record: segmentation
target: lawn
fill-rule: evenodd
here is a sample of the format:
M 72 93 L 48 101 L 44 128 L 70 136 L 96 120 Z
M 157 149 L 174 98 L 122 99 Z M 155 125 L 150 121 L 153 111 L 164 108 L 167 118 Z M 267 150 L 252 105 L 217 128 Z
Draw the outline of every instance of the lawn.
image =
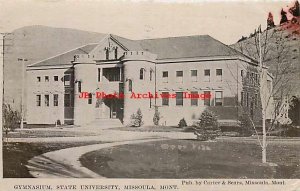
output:
M 13 143 L 3 143 L 3 174 L 4 178 L 30 178 L 32 177 L 29 173 L 25 165 L 26 165 L 28 160 L 29 160 L 33 157 L 44 153 L 56 150 L 67 148 L 78 146 L 82 146 L 90 144 L 102 143 L 99 141 L 95 141 L 93 142 L 86 142 L 64 143 L 17 143 L 19 142 Z
M 277 141 L 271 142 L 268 146 L 268 158 L 269 162 L 277 163 L 279 167 L 272 167 L 261 164 L 261 150 L 258 144 L 254 140 L 232 139 L 221 139 L 214 142 L 204 142 L 193 140 L 172 140 L 146 143 L 134 145 L 125 145 L 101 150 L 88 153 L 82 156 L 80 160 L 83 165 L 93 171 L 103 176 L 110 178 L 300 178 L 300 156 L 299 152 L 300 141 Z

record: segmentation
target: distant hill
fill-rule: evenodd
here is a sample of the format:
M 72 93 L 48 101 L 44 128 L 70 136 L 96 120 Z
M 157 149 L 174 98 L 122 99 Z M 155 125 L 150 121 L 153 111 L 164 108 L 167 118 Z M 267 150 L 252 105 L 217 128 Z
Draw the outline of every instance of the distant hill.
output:
M 278 60 L 278 52 L 282 51 L 281 55 L 280 62 L 291 65 L 291 68 L 282 74 L 282 80 L 290 81 L 285 86 L 290 86 L 292 90 L 290 95 L 295 95 L 300 96 L 300 18 L 296 18 L 296 22 L 289 21 L 281 25 L 276 26 L 271 29 L 263 31 L 261 35 L 262 44 L 265 44 L 263 39 L 268 39 L 266 45 L 268 51 L 265 55 L 266 55 L 262 62 L 269 67 L 269 70 L 275 77 L 278 73 Z M 241 52 L 258 60 L 258 54 L 256 46 L 258 44 L 256 40 L 258 39 L 258 33 L 253 33 L 249 37 L 245 37 L 241 38 L 238 42 L 230 46 Z M 280 65 L 279 68 L 284 67 L 284 65 Z
M 12 104 L 16 108 L 20 108 L 21 90 L 22 80 L 21 76 L 22 68 L 21 63 L 17 58 L 24 58 L 28 59 L 27 65 L 67 51 L 85 44 L 98 42 L 106 35 L 101 33 L 83 31 L 79 30 L 63 28 L 55 28 L 37 25 L 39 26 L 27 26 L 13 31 L 11 35 L 6 36 L 5 47 L 4 76 L 4 102 Z

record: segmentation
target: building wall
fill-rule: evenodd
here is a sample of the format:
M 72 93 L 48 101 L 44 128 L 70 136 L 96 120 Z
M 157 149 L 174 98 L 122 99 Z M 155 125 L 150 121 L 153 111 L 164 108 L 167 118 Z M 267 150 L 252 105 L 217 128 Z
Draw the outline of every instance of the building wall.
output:
M 177 92 L 186 92 L 191 93 L 191 91 L 197 91 L 198 94 L 204 94 L 204 91 L 210 91 L 212 96 L 210 100 L 210 108 L 215 107 L 237 107 L 236 101 L 236 97 L 242 89 L 241 85 L 241 81 L 238 77 L 239 71 L 243 66 L 244 62 L 236 60 L 208 60 L 210 61 L 205 61 L 173 63 L 156 64 L 157 71 L 156 75 L 157 81 L 157 88 L 159 93 L 166 92 L 173 94 Z M 192 124 L 194 120 L 199 118 L 204 109 L 208 107 L 204 105 L 204 99 L 198 99 L 198 106 L 192 106 L 190 98 L 183 99 L 183 106 L 176 106 L 176 98 L 169 98 L 169 106 L 162 106 L 162 100 L 161 98 L 157 100 L 158 109 L 163 117 L 162 119 L 162 123 L 168 125 L 177 125 L 180 119 L 185 118 L 188 124 Z M 222 106 L 215 106 L 215 96 L 217 91 L 221 91 L 223 95 Z M 176 71 L 183 71 L 183 78 L 182 82 L 178 82 L 178 78 L 176 76 Z M 209 80 L 205 76 L 203 71 L 208 69 L 210 70 L 210 76 Z M 168 78 L 167 82 L 162 76 L 163 71 L 168 71 Z M 216 75 L 216 69 L 222 69 L 222 77 Z M 197 70 L 197 78 L 191 76 L 191 70 Z M 232 118 L 236 118 L 236 116 L 232 116 Z
M 130 52 L 127 52 L 123 60 L 124 62 L 124 93 L 125 97 L 124 102 L 124 125 L 131 125 L 131 118 L 130 120 L 131 115 L 136 113 L 139 108 L 143 115 L 144 125 L 153 125 L 154 107 L 154 98 L 139 98 L 137 94 L 146 94 L 149 92 L 155 95 L 155 63 L 153 62 L 155 59 L 155 55 L 144 51 L 134 51 Z M 140 78 L 140 72 L 142 68 L 144 76 L 141 80 Z M 152 73 L 152 77 L 150 80 L 150 71 Z M 132 89 L 129 88 L 131 82 L 132 84 Z
M 64 74 L 67 69 L 44 69 L 42 70 L 28 70 L 27 73 L 28 78 L 27 79 L 27 114 L 26 118 L 28 124 L 55 124 L 56 120 L 60 120 L 63 124 L 64 120 L 64 84 L 63 80 Z M 54 94 L 58 94 L 58 106 L 54 106 Z M 41 105 L 37 107 L 37 95 L 41 95 Z M 45 95 L 49 95 L 49 106 L 46 106 L 45 101 Z M 45 76 L 49 76 L 49 82 L 45 82 Z M 54 81 L 54 76 L 58 76 L 58 81 Z M 39 83 L 36 77 L 41 77 L 41 81 Z

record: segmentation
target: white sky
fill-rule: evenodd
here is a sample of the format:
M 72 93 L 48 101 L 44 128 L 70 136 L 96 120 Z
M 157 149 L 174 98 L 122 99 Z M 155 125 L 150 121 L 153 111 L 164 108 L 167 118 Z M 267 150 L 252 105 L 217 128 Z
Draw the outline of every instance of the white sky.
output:
M 43 25 L 55 27 L 71 28 L 104 33 L 110 33 L 133 39 L 164 37 L 172 36 L 195 35 L 208 34 L 225 43 L 230 44 L 236 42 L 242 35 L 247 36 L 257 27 L 261 24 L 264 29 L 266 25 L 267 14 L 270 10 L 273 13 L 276 25 L 279 21 L 281 8 L 291 4 L 292 1 L 221 1 L 212 3 L 201 1 L 191 0 L 187 3 L 181 0 L 176 2 L 171 0 L 157 1 L 127 1 L 73 0 L 74 1 L 66 0 L 0 0 L 0 32 L 10 32 L 20 27 L 32 25 Z

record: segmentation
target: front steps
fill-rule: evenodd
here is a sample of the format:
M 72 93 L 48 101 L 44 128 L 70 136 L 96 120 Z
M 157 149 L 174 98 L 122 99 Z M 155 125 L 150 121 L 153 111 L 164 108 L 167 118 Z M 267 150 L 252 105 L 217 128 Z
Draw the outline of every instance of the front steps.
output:
M 90 127 L 88 128 L 92 128 L 107 129 L 117 127 L 122 127 L 123 125 L 119 119 L 97 119 L 86 126 Z

